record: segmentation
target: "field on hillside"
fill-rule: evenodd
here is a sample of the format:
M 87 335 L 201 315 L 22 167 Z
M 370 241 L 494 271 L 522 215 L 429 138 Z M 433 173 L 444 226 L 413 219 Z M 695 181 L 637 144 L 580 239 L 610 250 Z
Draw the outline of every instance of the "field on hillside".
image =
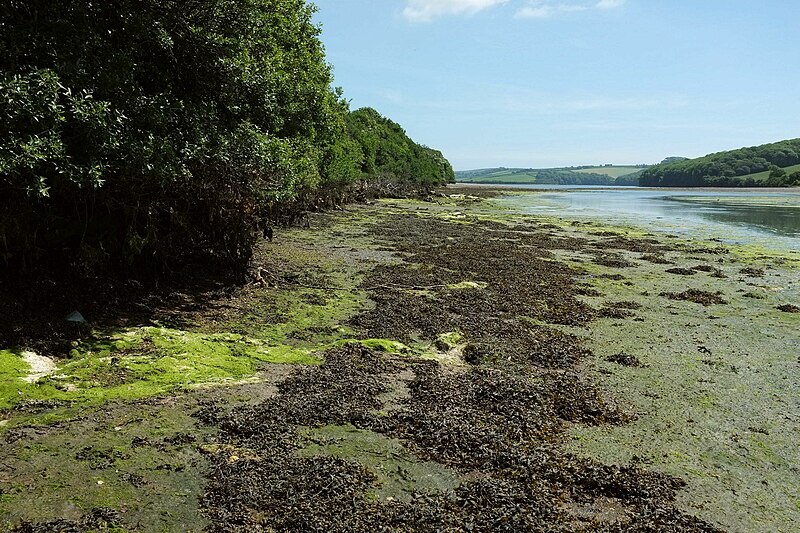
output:
M 597 167 L 592 167 L 577 169 L 568 169 L 575 172 L 584 173 L 604 174 L 614 178 L 616 178 L 643 170 L 644 167 L 628 166 L 601 166 Z
M 534 170 L 523 172 L 515 171 L 511 169 L 506 169 L 475 176 L 461 178 L 457 176 L 457 181 L 468 182 L 497 183 L 531 183 L 536 181 L 537 172 Z
M 737 177 L 737 179 L 745 180 L 748 179 L 752 179 L 756 181 L 761 181 L 765 180 L 769 177 L 770 171 L 768 170 L 761 172 Z M 783 167 L 787 175 L 800 170 L 800 164 L 791 166 Z

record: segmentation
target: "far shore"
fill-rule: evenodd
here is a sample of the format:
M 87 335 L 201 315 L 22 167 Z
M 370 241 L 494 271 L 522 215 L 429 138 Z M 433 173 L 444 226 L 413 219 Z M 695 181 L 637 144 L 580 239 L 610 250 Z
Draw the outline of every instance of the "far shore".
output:
M 738 193 L 742 192 L 751 193 L 765 192 L 770 193 L 786 193 L 800 195 L 800 187 L 650 187 L 628 186 L 605 186 L 601 185 L 577 186 L 550 184 L 498 184 L 463 182 L 448 184 L 448 188 L 464 187 L 465 188 L 509 190 L 560 191 L 568 192 L 573 191 L 606 190 L 631 190 L 644 191 L 648 190 L 659 191 L 685 191 L 718 192 Z

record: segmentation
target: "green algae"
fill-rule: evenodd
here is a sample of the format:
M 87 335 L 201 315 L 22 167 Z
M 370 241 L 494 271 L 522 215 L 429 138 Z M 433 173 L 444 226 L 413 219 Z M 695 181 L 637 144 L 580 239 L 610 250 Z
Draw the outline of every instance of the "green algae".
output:
M 322 427 L 302 430 L 302 434 L 309 440 L 309 444 L 295 453 L 301 457 L 324 455 L 347 459 L 361 464 L 377 477 L 378 484 L 372 495 L 379 500 L 391 500 L 410 501 L 415 493 L 431 494 L 452 493 L 461 483 L 455 472 L 438 463 L 420 461 L 399 441 L 371 431 L 356 428 L 350 425 L 341 426 L 329 425 Z
M 114 403 L 108 407 L 87 412 L 79 420 L 35 431 L 23 429 L 25 438 L 5 439 L 2 460 L 7 469 L 0 483 L 0 529 L 9 528 L 23 520 L 37 522 L 58 519 L 78 520 L 94 508 L 109 507 L 120 511 L 123 521 L 137 531 L 172 531 L 178 523 L 182 531 L 200 531 L 208 524 L 197 510 L 197 501 L 203 495 L 207 462 L 194 443 L 210 436 L 212 431 L 200 425 L 189 413 L 194 404 L 176 400 L 172 402 L 134 403 Z
M 233 382 L 254 375 L 262 363 L 305 364 L 319 364 L 321 359 L 308 350 L 284 345 L 269 345 L 260 340 L 229 333 L 207 334 L 158 327 L 142 327 L 106 335 L 97 335 L 94 340 L 81 343 L 71 351 L 70 358 L 60 361 L 53 373 L 32 383 L 25 382 L 22 378 L 27 374 L 27 363 L 14 353 L 6 350 L 0 353 L 0 408 L 7 409 L 36 402 L 50 401 L 88 406 L 97 405 L 116 399 L 135 400 L 179 389 L 185 389 L 211 383 Z
M 794 346 L 800 345 L 796 320 L 783 321 L 774 307 L 778 302 L 798 299 L 800 275 L 792 264 L 772 261 L 781 254 L 769 255 L 752 247 L 723 247 L 730 252 L 721 264 L 712 256 L 707 259 L 728 276 L 727 280 L 703 274 L 678 280 L 663 273 L 664 266 L 645 262 L 624 270 L 625 280 L 616 281 L 598 276 L 618 270 L 586 265 L 586 282 L 604 293 L 605 299 L 639 302 L 635 320 L 599 319 L 592 323 L 586 342 L 596 355 L 587 368 L 597 381 L 639 415 L 633 423 L 617 427 L 572 427 L 570 450 L 611 464 L 646 462 L 648 467 L 681 477 L 690 485 L 678 499 L 685 510 L 734 531 L 776 531 L 800 525 L 800 514 L 796 508 L 797 488 L 794 466 L 800 460 L 793 423 L 793 383 L 800 382 Z M 679 286 L 681 290 L 692 288 L 725 293 L 729 304 L 705 309 L 687 302 L 671 302 L 658 295 Z M 773 266 L 760 281 L 759 300 L 747 296 L 753 283 L 737 274 L 743 263 L 766 261 Z M 670 258 L 679 266 L 694 266 L 696 250 L 709 243 L 686 241 L 686 251 L 670 252 Z M 606 362 L 605 358 L 622 351 L 642 361 L 643 367 L 629 368 Z M 587 301 L 598 302 L 602 299 L 585 297 Z
M 27 385 L 23 380 L 28 374 L 30 366 L 23 358 L 20 351 L 16 350 L 0 350 L 0 410 L 10 406 L 14 396 L 18 395 L 19 387 Z
M 407 354 L 412 352 L 412 348 L 401 342 L 388 339 L 371 338 L 367 339 L 344 339 L 332 345 L 335 346 L 341 346 L 350 343 L 356 343 L 373 350 L 393 354 Z
M 437 342 L 443 345 L 446 349 L 450 350 L 456 348 L 463 343 L 464 339 L 463 334 L 458 331 L 448 332 L 442 333 L 437 336 Z
M 354 332 L 344 324 L 351 317 L 372 305 L 364 292 L 357 289 L 362 273 L 371 265 L 353 261 L 338 244 L 325 241 L 313 232 L 294 230 L 285 232 L 291 238 L 270 246 L 268 269 L 273 270 L 277 264 L 288 275 L 314 268 L 325 276 L 320 281 L 288 278 L 276 280 L 281 286 L 255 287 L 244 292 L 236 306 L 220 320 L 198 322 L 185 330 L 162 327 L 148 327 L 109 331 L 95 331 L 58 358 L 55 371 L 31 383 L 23 381 L 30 371 L 19 350 L 0 350 L 0 411 L 7 411 L 0 426 L 10 427 L 21 422 L 44 424 L 73 417 L 82 407 L 99 405 L 112 400 L 136 400 L 176 390 L 184 390 L 206 385 L 232 383 L 252 378 L 264 363 L 317 364 L 322 361 L 316 354 L 340 340 L 355 337 Z M 357 213 L 345 217 L 332 230 L 346 235 L 349 242 L 367 251 L 376 246 L 360 235 L 363 225 L 374 221 L 375 217 Z M 387 261 L 386 254 L 375 253 L 378 260 Z M 402 349 L 394 345 L 389 351 Z

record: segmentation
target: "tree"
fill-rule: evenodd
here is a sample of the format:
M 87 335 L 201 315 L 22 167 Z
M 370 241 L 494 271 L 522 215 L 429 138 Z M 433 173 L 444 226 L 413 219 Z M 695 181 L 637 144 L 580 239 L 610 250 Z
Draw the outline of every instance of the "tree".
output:
M 0 239 L 6 271 L 25 270 L 47 257 L 50 263 L 78 267 L 87 273 L 111 266 L 121 271 L 154 273 L 196 261 L 241 270 L 250 256 L 257 228 L 267 217 L 344 194 L 350 185 L 378 172 L 425 186 L 446 182 L 453 171 L 440 153 L 413 144 L 399 126 L 372 111 L 362 118 L 379 129 L 372 132 L 351 115 L 341 90 L 330 89 L 331 76 L 310 4 L 303 0 L 121 0 L 114 2 L 89 2 L 78 0 L 8 0 L 0 14 L 0 113 L 4 123 L 0 133 Z
M 769 169 L 770 171 L 769 177 L 772 178 L 781 178 L 785 176 L 786 175 L 786 171 L 785 170 L 774 165 L 771 165 Z

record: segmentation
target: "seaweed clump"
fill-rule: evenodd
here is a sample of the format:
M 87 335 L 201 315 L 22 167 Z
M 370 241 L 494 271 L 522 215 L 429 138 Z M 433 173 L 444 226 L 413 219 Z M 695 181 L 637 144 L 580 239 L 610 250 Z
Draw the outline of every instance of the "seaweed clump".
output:
M 663 292 L 659 294 L 673 300 L 682 300 L 689 301 L 706 306 L 718 304 L 727 304 L 728 302 L 722 298 L 720 292 L 714 293 L 697 289 L 689 289 L 680 293 L 672 292 Z
M 791 304 L 782 304 L 777 306 L 777 309 L 783 312 L 792 313 L 800 313 L 800 306 L 798 306 Z
M 696 274 L 695 269 L 686 268 L 680 267 L 673 267 L 675 268 L 670 268 L 665 271 L 669 273 L 681 275 L 692 275 Z
M 656 264 L 675 264 L 668 259 L 662 254 L 654 254 L 643 254 L 640 259 Z
M 765 276 L 765 272 L 763 268 L 749 267 L 744 267 L 739 272 L 744 275 L 751 277 L 755 277 L 760 278 Z
M 109 508 L 97 508 L 92 510 L 79 520 L 71 520 L 61 519 L 38 523 L 33 523 L 25 521 L 11 529 L 11 533 L 72 533 L 118 531 L 122 530 L 123 526 L 123 521 L 119 512 Z
M 619 352 L 619 353 L 611 355 L 606 358 L 607 361 L 619 364 L 620 365 L 630 367 L 642 367 L 643 365 L 639 359 L 635 356 L 624 352 Z
M 622 319 L 631 317 L 635 315 L 631 310 L 637 310 L 641 308 L 641 304 L 631 301 L 621 301 L 617 302 L 606 302 L 597 312 L 597 317 Z
M 465 359 L 476 364 L 489 363 L 534 364 L 548 368 L 567 368 L 589 353 L 580 346 L 580 340 L 541 323 L 577 326 L 588 324 L 595 312 L 576 297 L 586 289 L 577 283 L 578 272 L 553 259 L 552 249 L 580 247 L 582 243 L 574 239 L 555 239 L 535 227 L 509 227 L 493 223 L 453 224 L 440 220 L 404 215 L 396 215 L 385 219 L 373 231 L 381 238 L 389 241 L 414 264 L 384 265 L 377 267 L 367 276 L 362 285 L 376 303 L 375 309 L 355 318 L 351 323 L 364 337 L 396 339 L 408 343 L 423 340 L 433 343 L 442 332 L 460 331 L 470 346 L 465 352 Z M 465 280 L 488 280 L 485 288 L 451 289 Z M 425 296 L 409 291 L 408 287 L 426 289 Z M 531 326 L 530 319 L 537 321 L 537 325 Z

